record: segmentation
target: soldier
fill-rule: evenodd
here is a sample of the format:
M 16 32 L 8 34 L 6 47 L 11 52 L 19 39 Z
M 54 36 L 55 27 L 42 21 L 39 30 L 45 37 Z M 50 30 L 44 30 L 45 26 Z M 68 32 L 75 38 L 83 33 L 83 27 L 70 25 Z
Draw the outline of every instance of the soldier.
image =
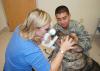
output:
M 85 31 L 84 26 L 82 24 L 79 24 L 77 21 L 74 20 L 71 20 L 71 15 L 68 8 L 66 6 L 63 6 L 63 5 L 60 6 L 56 8 L 56 10 L 55 10 L 55 16 L 56 16 L 57 22 L 54 26 L 55 29 L 56 29 L 58 37 L 62 36 L 62 35 L 70 35 L 70 34 L 73 34 L 78 37 L 77 46 L 83 49 L 82 50 L 83 52 L 82 52 L 83 54 L 88 54 L 88 51 L 91 48 L 91 44 L 90 44 L 90 37 L 89 34 L 87 33 L 87 31 Z M 78 61 L 76 62 L 76 61 L 71 61 L 71 59 L 73 59 L 73 55 L 76 55 L 72 53 L 72 54 L 68 55 L 68 52 L 65 53 L 63 58 L 63 61 L 62 61 L 62 71 L 67 71 L 70 68 L 68 67 L 68 63 L 70 63 L 70 61 L 73 62 L 73 64 L 72 63 L 71 64 L 69 64 L 70 66 L 74 66 L 75 67 L 75 69 L 78 69 L 78 68 L 81 69 L 82 67 L 84 67 L 83 65 L 84 65 L 84 62 L 82 62 L 82 60 L 80 60 L 80 58 L 77 59 L 77 56 L 80 56 L 80 53 L 78 53 L 79 55 L 76 56 L 74 56 L 75 58 L 74 59 L 80 60 L 80 62 Z M 52 61 L 52 59 L 55 57 L 56 53 L 59 51 L 59 46 L 60 46 L 60 39 L 58 39 L 55 45 L 57 47 L 56 49 L 55 48 L 51 55 L 50 55 L 50 57 L 49 57 L 50 61 Z M 86 60 L 85 62 L 88 62 L 88 60 L 84 59 L 84 57 L 82 56 L 83 58 L 82 59 L 83 59 L 83 61 Z M 69 59 L 69 56 L 72 57 L 71 59 Z M 72 71 L 75 71 L 72 69 Z M 87 59 L 88 57 L 86 57 Z M 71 71 L 70 69 L 69 71 Z M 83 65 L 82 64 L 83 63 Z M 76 48 L 76 47 L 75 47 Z M 77 53 L 76 54 L 77 54 Z M 67 66 L 67 67 L 66 67 Z M 66 69 L 67 69 L 67 70 Z
M 78 45 L 82 48 L 83 48 L 85 54 L 87 54 L 87 52 L 91 47 L 90 41 L 90 37 L 87 32 L 87 30 L 86 32 L 83 25 L 78 23 L 77 21 L 73 20 L 71 20 L 71 15 L 68 8 L 67 7 L 62 5 L 62 6 L 57 7 L 55 11 L 55 15 L 57 20 L 57 22 L 54 27 L 57 31 L 60 31 L 67 35 L 67 34 L 74 33 L 78 36 L 79 42 L 78 40 Z

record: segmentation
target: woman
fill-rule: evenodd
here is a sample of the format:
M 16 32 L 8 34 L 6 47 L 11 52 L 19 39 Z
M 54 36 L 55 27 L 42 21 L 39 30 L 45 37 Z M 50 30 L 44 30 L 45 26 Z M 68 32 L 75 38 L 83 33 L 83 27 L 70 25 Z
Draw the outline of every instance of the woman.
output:
M 56 71 L 58 70 L 63 57 L 65 52 L 70 49 L 73 49 L 73 47 L 71 47 L 74 43 L 72 39 L 69 39 L 69 37 L 67 37 L 63 40 L 61 40 L 61 43 L 60 50 L 57 55 L 51 63 L 49 63 L 47 59 L 46 59 L 38 45 L 41 43 L 43 35 L 45 34 L 50 27 L 51 18 L 50 18 L 49 14 L 42 10 L 36 9 L 29 13 L 29 14 L 24 23 L 16 28 L 8 45 L 6 50 L 5 59 L 4 71 L 32 71 L 32 68 L 36 70 L 37 71 Z M 68 43 L 67 44 L 67 45 L 64 44 Z M 72 48 L 69 48 L 70 47 Z

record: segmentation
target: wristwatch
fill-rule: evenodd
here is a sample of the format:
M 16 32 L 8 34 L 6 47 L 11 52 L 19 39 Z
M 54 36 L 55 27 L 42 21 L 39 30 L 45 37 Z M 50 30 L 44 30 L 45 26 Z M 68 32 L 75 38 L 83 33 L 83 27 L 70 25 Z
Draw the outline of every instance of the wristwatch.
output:
M 63 50 L 59 50 L 60 53 L 64 54 L 64 51 Z

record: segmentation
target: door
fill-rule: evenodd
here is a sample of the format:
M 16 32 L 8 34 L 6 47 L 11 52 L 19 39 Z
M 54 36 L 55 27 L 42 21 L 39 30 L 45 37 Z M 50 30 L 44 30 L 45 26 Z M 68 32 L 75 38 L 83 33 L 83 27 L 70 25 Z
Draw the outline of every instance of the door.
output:
M 21 22 L 22 24 L 28 12 L 36 8 L 36 0 L 3 0 L 3 3 L 5 11 L 7 17 L 7 21 L 10 31 L 13 31 L 17 25 L 21 24 Z

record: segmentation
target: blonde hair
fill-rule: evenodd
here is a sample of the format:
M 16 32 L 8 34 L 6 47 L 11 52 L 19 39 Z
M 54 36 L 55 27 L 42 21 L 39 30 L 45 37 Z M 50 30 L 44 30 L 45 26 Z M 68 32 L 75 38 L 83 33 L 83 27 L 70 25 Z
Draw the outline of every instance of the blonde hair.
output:
M 25 34 L 25 38 L 28 38 L 29 35 L 33 35 L 34 31 L 35 28 L 44 26 L 45 25 L 49 22 L 51 22 L 51 20 L 50 15 L 46 12 L 42 10 L 38 9 L 34 9 L 36 10 L 33 10 L 30 12 L 22 25 L 20 25 L 20 31 L 22 35 Z

